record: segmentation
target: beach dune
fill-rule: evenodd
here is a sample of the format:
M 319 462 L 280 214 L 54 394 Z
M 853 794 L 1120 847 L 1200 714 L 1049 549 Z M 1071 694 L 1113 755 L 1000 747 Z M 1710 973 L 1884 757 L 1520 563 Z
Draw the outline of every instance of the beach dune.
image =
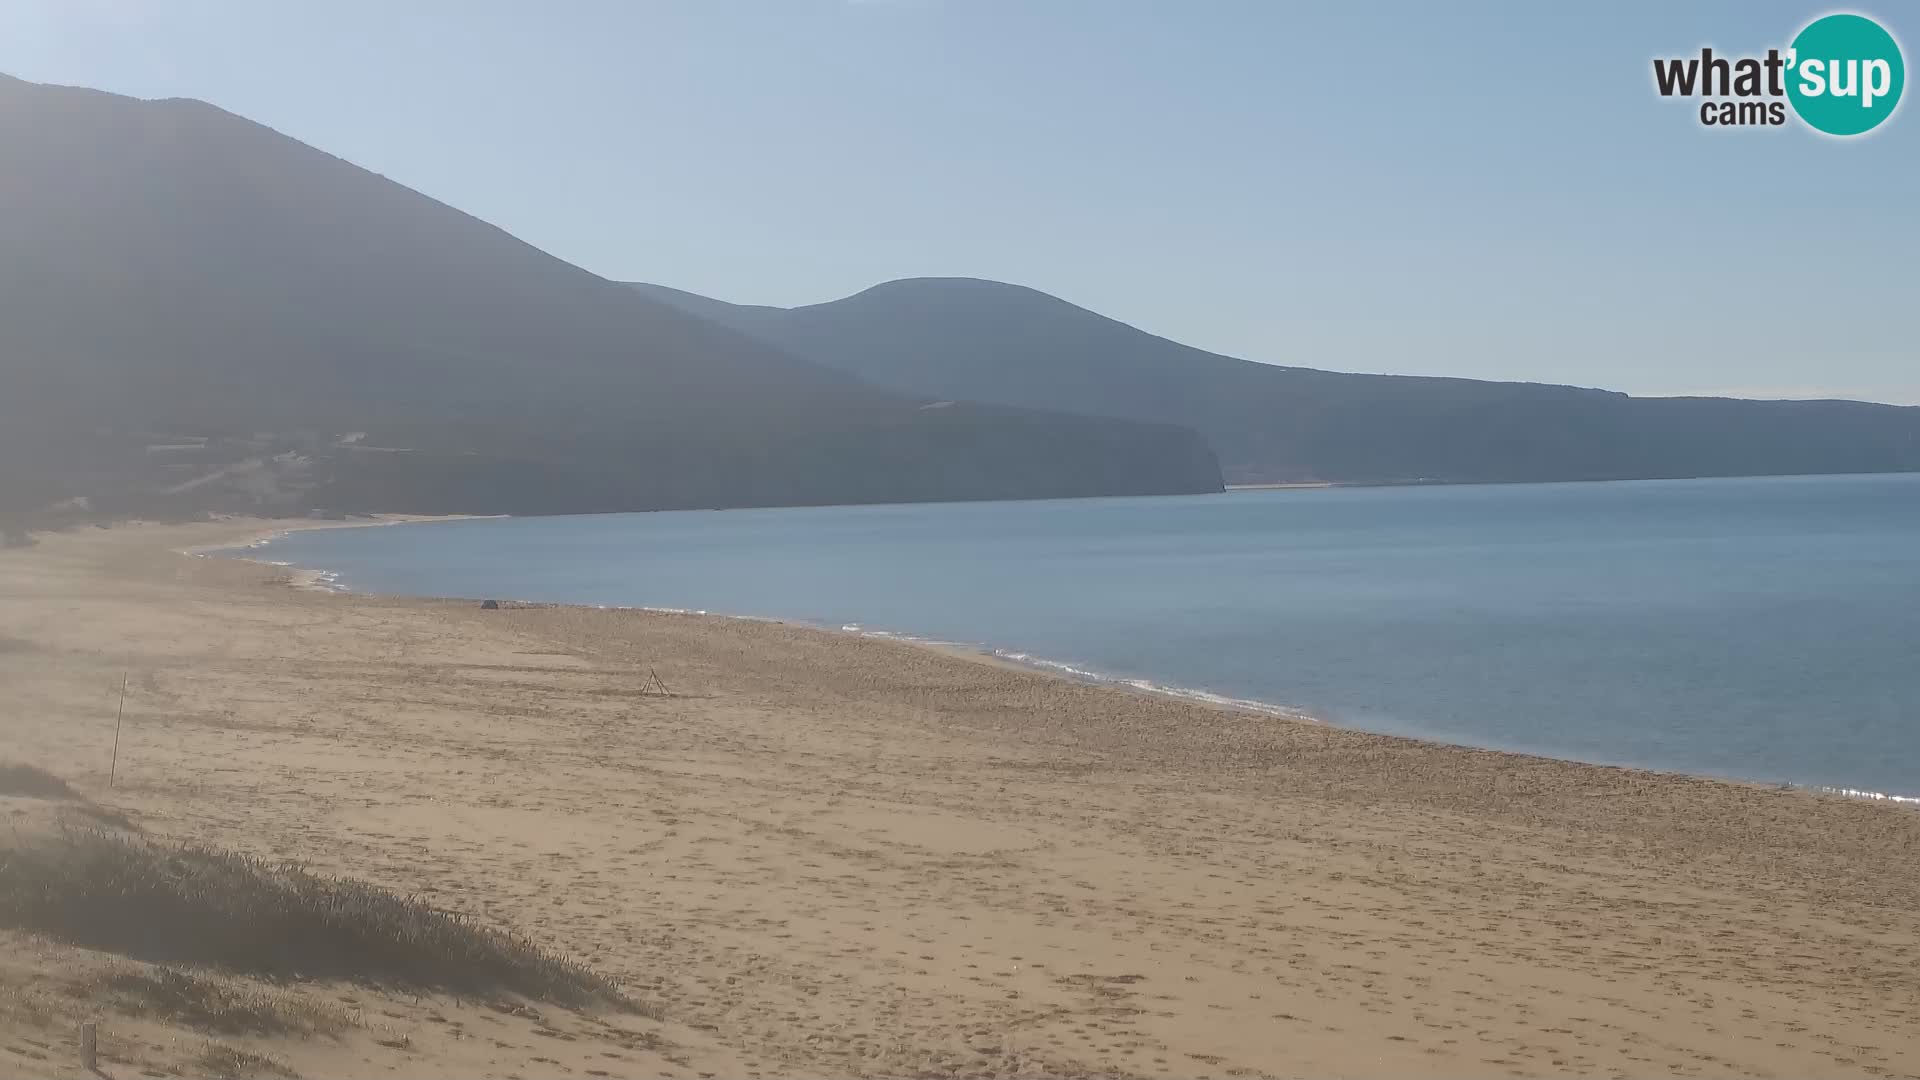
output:
M 362 878 L 519 932 L 591 966 L 658 1007 L 684 1048 L 644 1068 L 673 1075 L 1326 1076 L 1920 1076 L 1920 813 L 1910 807 L 1421 743 L 1089 685 L 931 648 L 771 623 L 654 613 L 337 595 L 300 588 L 289 570 L 179 552 L 257 534 L 275 522 L 82 529 L 0 557 L 0 758 L 40 765 L 156 836 L 245 851 Z M 462 1073 L 628 1072 L 583 1031 L 560 1051 L 468 1045 Z M 432 1023 L 415 1035 L 319 1063 L 433 1074 Z M 129 685 L 114 788 L 106 787 L 122 675 Z

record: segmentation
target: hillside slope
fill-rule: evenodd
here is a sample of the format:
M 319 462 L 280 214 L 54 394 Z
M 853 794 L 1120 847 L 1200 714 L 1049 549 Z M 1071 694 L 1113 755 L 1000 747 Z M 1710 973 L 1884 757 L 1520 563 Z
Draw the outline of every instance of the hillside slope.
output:
M 195 100 L 147 101 L 0 77 L 0 500 L 19 504 L 72 496 L 205 502 L 246 476 L 253 495 L 340 509 L 547 512 L 732 505 L 1182 492 L 1218 489 L 1218 469 L 1200 438 L 1175 428 L 964 404 L 930 410 L 925 397 L 880 390 L 562 262 L 467 214 L 259 125 Z
M 1422 377 L 1347 374 L 1250 362 L 1181 345 L 1025 287 L 974 279 L 928 278 L 889 282 L 837 301 L 791 309 L 734 305 L 655 285 L 635 286 L 646 293 L 790 351 L 898 391 L 1173 423 L 1198 429 L 1210 439 L 1231 482 L 1531 481 L 1920 470 L 1920 409 L 1837 401 L 1790 402 L 1692 398 L 1635 398 L 1613 392 L 1552 385 Z

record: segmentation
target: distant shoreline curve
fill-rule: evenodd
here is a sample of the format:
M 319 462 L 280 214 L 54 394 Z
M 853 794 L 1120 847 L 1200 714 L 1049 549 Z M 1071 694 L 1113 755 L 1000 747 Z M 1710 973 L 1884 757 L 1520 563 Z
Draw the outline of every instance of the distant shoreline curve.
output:
M 638 611 L 656 615 L 772 624 L 797 630 L 923 649 L 985 665 L 1011 668 L 1076 684 L 1165 700 L 1170 699 L 1209 709 L 1263 716 L 1282 722 L 1320 726 L 1420 744 L 1602 768 L 1648 773 L 1765 789 L 1788 789 L 1819 795 L 1920 807 L 1920 797 L 1831 785 L 1786 783 L 1655 768 L 1620 762 L 1583 760 L 1504 748 L 1375 731 L 1333 722 L 1291 706 L 1229 697 L 1199 688 L 1170 686 L 1077 668 L 1051 659 L 1006 650 L 990 644 L 944 641 L 896 631 L 869 630 L 856 624 L 838 626 L 781 616 L 728 613 L 658 606 L 573 603 L 498 596 L 479 597 L 433 596 L 351 590 L 331 583 L 336 572 L 287 564 L 245 554 L 289 533 L 382 526 L 508 519 L 512 515 L 392 515 L 345 521 L 314 519 L 260 520 L 229 542 L 197 545 L 176 551 L 182 556 L 226 558 L 271 567 L 291 573 L 293 587 L 329 594 L 375 596 L 441 602 L 479 602 L 487 599 L 522 607 L 572 609 L 587 611 Z M 1337 486 L 1316 484 L 1291 486 L 1320 488 Z

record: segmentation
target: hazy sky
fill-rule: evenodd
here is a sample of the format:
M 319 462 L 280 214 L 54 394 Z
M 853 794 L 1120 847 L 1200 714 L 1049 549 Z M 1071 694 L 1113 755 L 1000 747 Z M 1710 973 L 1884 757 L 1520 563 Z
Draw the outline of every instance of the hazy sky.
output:
M 1826 140 L 1802 128 L 1717 131 L 1700 127 L 1693 106 L 1653 93 L 1650 59 L 1716 50 L 1760 54 L 1830 8 L 1814 4 L 1668 4 L 1354 5 L 1096 0 L 810 0 L 564 3 L 0 1 L 0 72 L 142 96 L 201 97 L 419 189 L 606 277 L 655 281 L 735 301 L 789 305 L 827 300 L 902 275 L 970 275 L 1028 284 L 1180 341 L 1248 358 L 1331 368 L 1568 382 L 1644 392 L 1856 397 L 1920 404 L 1920 105 L 1908 100 L 1890 123 L 1864 140 Z M 1920 7 L 1885 2 L 1851 9 L 1880 17 L 1919 61 Z

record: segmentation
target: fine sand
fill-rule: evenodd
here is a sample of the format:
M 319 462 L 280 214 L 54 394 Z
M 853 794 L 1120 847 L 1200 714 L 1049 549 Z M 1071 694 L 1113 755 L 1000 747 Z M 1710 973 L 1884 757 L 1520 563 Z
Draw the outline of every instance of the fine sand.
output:
M 285 570 L 176 552 L 259 533 L 271 522 L 82 529 L 0 557 L 0 758 L 43 766 L 150 834 L 284 858 L 421 895 L 588 962 L 660 1011 L 634 1021 L 550 1011 L 542 1018 L 349 986 L 324 990 L 357 1018 L 345 1032 L 236 1041 L 308 1075 L 421 1075 L 1650 1076 L 1920 1076 L 1920 811 L 1909 807 L 1425 744 L 1091 686 L 921 647 L 775 624 L 650 613 L 345 596 L 293 588 Z M 71 1020 L 102 1013 L 102 1046 L 156 1074 L 195 1060 L 196 1033 L 159 1020 L 119 1020 L 98 1001 L 57 997 L 32 1016 L 0 1006 L 0 1073 L 65 1068 Z M 118 960 L 18 935 L 0 939 L 0 992 Z M 122 671 L 131 671 L 117 787 L 106 785 Z

